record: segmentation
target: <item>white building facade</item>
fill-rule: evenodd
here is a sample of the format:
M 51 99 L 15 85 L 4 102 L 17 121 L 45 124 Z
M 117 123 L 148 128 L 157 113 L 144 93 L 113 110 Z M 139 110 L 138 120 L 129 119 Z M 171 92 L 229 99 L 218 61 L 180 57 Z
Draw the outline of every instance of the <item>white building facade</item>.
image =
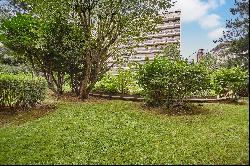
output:
M 170 43 L 180 43 L 181 37 L 180 39 L 181 33 L 181 25 L 180 21 L 181 17 L 181 11 L 179 10 L 177 11 L 167 12 L 163 14 L 163 24 L 161 24 L 157 27 L 161 30 L 157 33 L 153 34 L 149 34 L 145 37 L 148 38 L 143 42 L 139 43 L 134 49 L 135 53 L 132 55 L 126 57 L 128 62 L 136 62 L 143 63 L 145 62 L 145 58 L 149 58 L 149 60 L 153 60 L 155 56 L 160 53 L 164 51 L 162 50 Z M 114 74 L 116 74 L 119 67 L 126 68 L 127 68 L 127 64 L 122 64 L 124 65 L 116 65 L 112 68 L 110 72 Z

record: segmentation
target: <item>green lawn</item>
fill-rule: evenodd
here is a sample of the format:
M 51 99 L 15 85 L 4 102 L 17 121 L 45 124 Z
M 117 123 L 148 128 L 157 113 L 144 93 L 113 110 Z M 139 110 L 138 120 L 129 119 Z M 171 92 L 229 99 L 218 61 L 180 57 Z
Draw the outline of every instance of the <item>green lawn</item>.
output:
M 139 103 L 120 101 L 103 101 L 99 102 L 77 103 L 69 102 L 60 103 L 57 110 L 37 119 L 34 119 L 20 125 L 11 124 L 0 127 L 0 164 L 249 164 L 249 130 L 248 105 L 216 104 L 205 104 L 204 107 L 209 108 L 209 111 L 195 115 L 170 116 L 170 115 L 157 114 L 151 111 L 143 110 Z

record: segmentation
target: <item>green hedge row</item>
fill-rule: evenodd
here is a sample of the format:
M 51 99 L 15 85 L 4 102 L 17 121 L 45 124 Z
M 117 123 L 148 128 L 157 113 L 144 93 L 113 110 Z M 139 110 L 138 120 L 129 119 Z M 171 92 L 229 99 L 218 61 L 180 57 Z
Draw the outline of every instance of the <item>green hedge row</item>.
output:
M 37 103 L 45 99 L 46 92 L 47 86 L 46 81 L 41 77 L 32 77 L 31 75 L 17 74 L 12 74 L 0 73 L 0 106 L 3 107 L 7 107 L 5 106 L 12 107 L 31 107 L 35 105 Z

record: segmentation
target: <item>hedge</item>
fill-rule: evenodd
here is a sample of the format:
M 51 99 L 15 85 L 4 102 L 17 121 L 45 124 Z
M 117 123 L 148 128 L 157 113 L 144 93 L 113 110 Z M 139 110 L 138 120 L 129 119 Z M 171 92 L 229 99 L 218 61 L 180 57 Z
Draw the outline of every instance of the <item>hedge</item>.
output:
M 37 103 L 45 99 L 46 92 L 47 86 L 46 81 L 41 77 L 32 77 L 31 75 L 17 74 L 12 74 L 0 73 L 0 106 L 3 107 L 31 107 L 35 105 Z

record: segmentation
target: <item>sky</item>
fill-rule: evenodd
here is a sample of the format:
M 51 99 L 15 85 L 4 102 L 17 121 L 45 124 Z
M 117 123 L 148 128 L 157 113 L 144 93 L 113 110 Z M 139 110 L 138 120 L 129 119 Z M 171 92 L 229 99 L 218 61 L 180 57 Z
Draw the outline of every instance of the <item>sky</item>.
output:
M 217 44 L 213 43 L 213 40 L 219 39 L 223 34 L 223 30 L 225 30 L 226 24 L 226 20 L 231 19 L 233 15 L 230 12 L 230 8 L 234 7 L 234 0 L 177 0 L 176 5 L 175 3 L 174 9 L 181 9 L 181 55 L 186 58 L 191 59 L 195 59 L 195 52 L 200 48 L 204 49 L 208 51 L 215 47 Z

